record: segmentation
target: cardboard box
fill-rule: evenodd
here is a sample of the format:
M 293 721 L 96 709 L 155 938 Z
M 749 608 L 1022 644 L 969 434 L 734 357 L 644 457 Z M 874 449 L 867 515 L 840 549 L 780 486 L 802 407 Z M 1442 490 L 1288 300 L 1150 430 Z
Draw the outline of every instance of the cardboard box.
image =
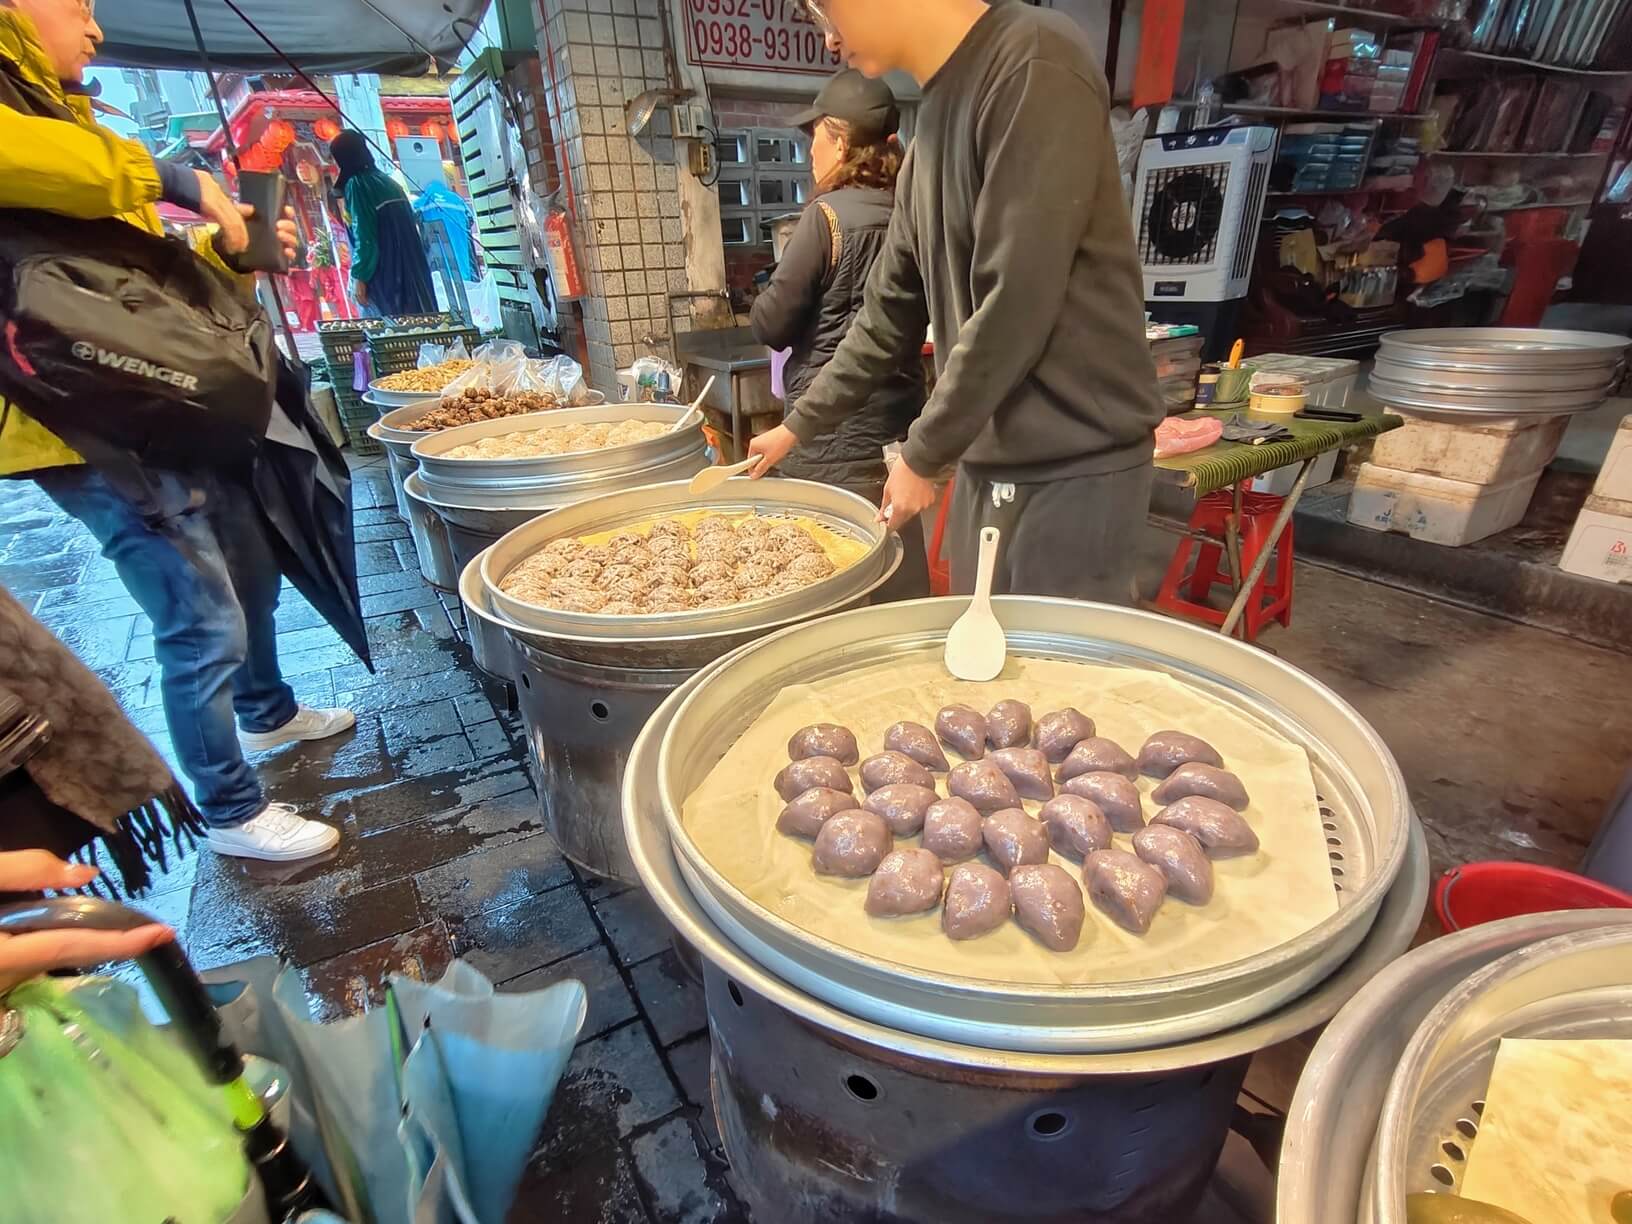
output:
M 1613 439 L 1593 489 L 1593 497 L 1632 503 L 1632 414 L 1623 418 Z
M 1560 569 L 1574 574 L 1616 583 L 1632 583 L 1632 501 L 1614 500 L 1594 496 L 1588 497 L 1571 533 L 1560 562 Z
M 1493 485 L 1480 485 L 1380 467 L 1372 463 L 1361 464 L 1348 509 L 1348 522 L 1373 530 L 1402 532 L 1414 539 L 1456 548 L 1510 528 L 1523 519 L 1541 472 Z

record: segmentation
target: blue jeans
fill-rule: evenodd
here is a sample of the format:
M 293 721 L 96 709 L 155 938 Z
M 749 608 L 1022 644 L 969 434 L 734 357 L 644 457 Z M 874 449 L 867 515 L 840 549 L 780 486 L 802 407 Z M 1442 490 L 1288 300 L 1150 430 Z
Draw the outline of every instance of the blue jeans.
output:
M 265 732 L 282 726 L 297 713 L 297 701 L 278 668 L 274 614 L 282 580 L 259 510 L 246 486 L 212 476 L 148 471 L 148 495 L 136 502 L 87 465 L 35 472 L 35 480 L 56 503 L 93 532 L 130 594 L 153 624 L 156 659 L 161 669 L 163 706 L 177 759 L 193 785 L 197 805 L 211 826 L 230 827 L 246 821 L 266 806 L 261 784 L 243 754 L 234 723 L 235 715 L 246 731 Z

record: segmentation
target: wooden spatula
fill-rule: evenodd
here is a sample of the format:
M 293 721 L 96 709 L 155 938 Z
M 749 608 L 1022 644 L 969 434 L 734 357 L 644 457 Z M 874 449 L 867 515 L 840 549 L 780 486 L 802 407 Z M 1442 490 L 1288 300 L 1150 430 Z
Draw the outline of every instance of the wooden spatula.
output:
M 968 608 L 949 630 L 945 651 L 945 664 L 949 672 L 958 679 L 980 682 L 992 680 L 1002 671 L 1006 657 L 1006 638 L 991 606 L 990 595 L 1000 537 L 997 527 L 982 528 L 975 592 Z

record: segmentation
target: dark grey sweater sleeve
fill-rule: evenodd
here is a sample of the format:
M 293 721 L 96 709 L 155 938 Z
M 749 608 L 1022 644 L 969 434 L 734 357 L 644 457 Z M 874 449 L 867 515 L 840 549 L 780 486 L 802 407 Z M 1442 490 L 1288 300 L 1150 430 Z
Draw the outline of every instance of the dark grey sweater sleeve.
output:
M 790 237 L 782 258 L 768 285 L 752 305 L 750 321 L 754 335 L 759 342 L 777 350 L 788 348 L 806 333 L 819 306 L 831 269 L 832 233 L 827 219 L 818 205 L 811 203 L 806 209 Z
M 919 362 L 928 320 L 922 280 L 914 251 L 909 208 L 911 159 L 910 153 L 897 186 L 897 199 L 885 244 L 869 275 L 863 306 L 832 359 L 825 366 L 784 422 L 801 442 L 809 442 L 832 430 L 868 399 L 880 382 L 909 362 Z
M 1103 112 L 1104 102 L 1086 81 L 1065 66 L 1034 59 L 993 88 L 976 123 L 975 144 L 981 190 L 975 205 L 970 284 L 975 309 L 956 335 L 935 337 L 945 354 L 933 394 L 909 432 L 902 457 L 913 471 L 927 476 L 957 461 L 1002 405 L 1037 365 L 1059 320 L 1078 248 L 1089 225 L 1102 157 L 1084 146 L 1103 125 L 1061 119 Z

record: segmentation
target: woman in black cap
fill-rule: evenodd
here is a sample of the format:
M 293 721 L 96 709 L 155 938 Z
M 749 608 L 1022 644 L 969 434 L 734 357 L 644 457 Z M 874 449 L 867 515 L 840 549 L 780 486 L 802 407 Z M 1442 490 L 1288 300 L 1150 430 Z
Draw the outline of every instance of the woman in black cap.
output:
M 437 305 L 428 263 L 412 205 L 400 185 L 377 168 L 364 137 L 350 130 L 339 133 L 330 144 L 330 153 L 340 172 L 335 186 L 343 195 L 353 240 L 352 279 L 355 299 L 370 313 L 395 317 L 436 312 Z
M 809 131 L 816 197 L 803 214 L 768 285 L 752 306 L 751 323 L 756 339 L 774 349 L 792 349 L 784 373 L 786 411 L 790 412 L 834 353 L 862 306 L 867 278 L 884 245 L 893 210 L 895 185 L 904 154 L 896 135 L 900 114 L 888 85 L 849 69 L 836 75 L 821 91 L 813 108 L 794 121 Z M 887 476 L 882 449 L 903 438 L 925 402 L 922 363 L 914 359 L 877 384 L 868 400 L 834 431 L 795 448 L 777 468 L 782 475 L 833 484 L 879 503 Z M 904 600 L 929 595 L 928 571 L 921 526 L 916 519 L 902 533 L 906 556 L 901 569 L 880 596 Z

